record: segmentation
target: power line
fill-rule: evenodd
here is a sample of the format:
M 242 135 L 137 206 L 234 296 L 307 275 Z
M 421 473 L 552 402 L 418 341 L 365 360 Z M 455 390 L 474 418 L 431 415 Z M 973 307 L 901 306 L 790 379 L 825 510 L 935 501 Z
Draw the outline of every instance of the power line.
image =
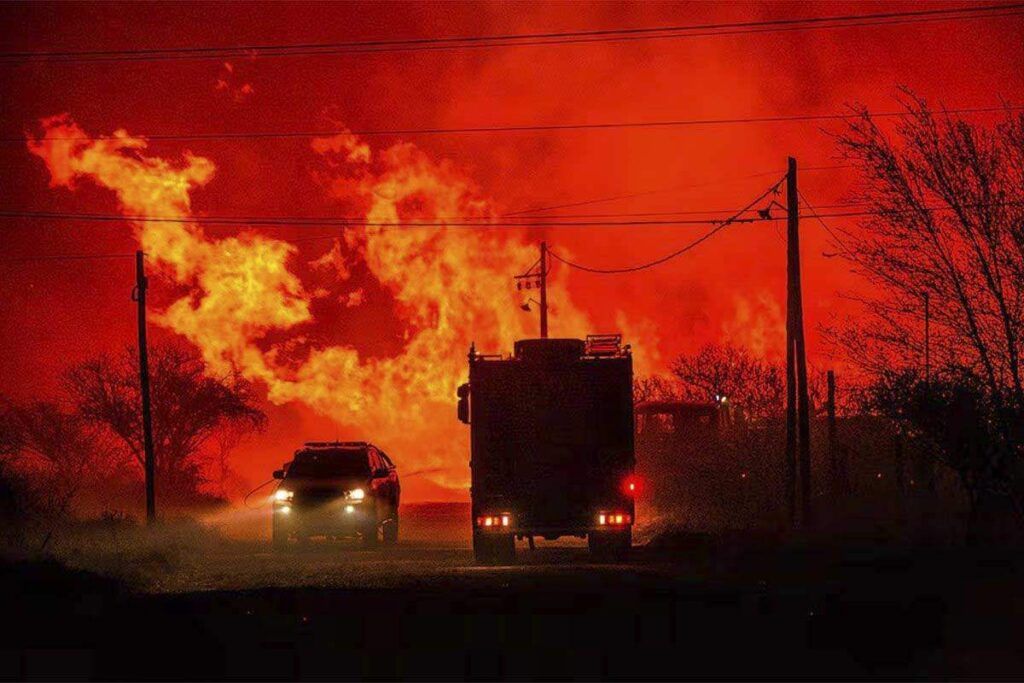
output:
M 806 26 L 791 26 L 704 32 L 664 33 L 659 35 L 569 39 L 563 40 L 508 42 L 375 49 L 289 50 L 255 53 L 240 52 L 231 53 L 126 57 L 106 57 L 67 59 L 44 59 L 0 61 L 0 66 L 16 66 L 23 63 L 69 65 L 103 63 L 142 63 L 153 62 L 219 60 L 227 58 L 250 59 L 280 57 L 347 55 L 361 55 L 383 53 L 425 52 L 512 47 L 526 47 L 572 45 L 595 43 L 621 43 L 656 40 L 729 36 L 753 34 L 863 27 L 888 26 L 931 23 L 955 20 L 986 19 L 1021 16 L 1024 12 L 1017 11 L 983 14 L 966 14 L 962 16 L 913 18 L 884 21 L 843 22 Z
M 288 219 L 279 223 L 277 218 L 272 219 L 256 217 L 222 217 L 216 220 L 209 217 L 168 217 L 130 216 L 103 214 L 77 214 L 48 212 L 0 211 L 0 218 L 22 218 L 52 220 L 79 220 L 113 222 L 161 222 L 206 223 L 221 220 L 229 220 L 231 225 L 240 224 L 245 225 L 261 221 L 260 225 L 269 225 L 268 221 L 274 221 L 273 225 L 297 226 L 298 221 L 307 219 Z M 61 255 L 30 257 L 0 260 L 2 262 L 81 260 L 91 260 L 113 258 L 133 258 L 134 254 L 130 254 Z M 721 224 L 719 228 L 728 223 L 719 220 L 710 219 L 697 221 L 643 221 L 644 225 L 652 223 L 669 225 L 684 224 Z M 289 242 L 304 242 L 337 239 L 338 235 L 324 235 L 320 236 L 293 239 Z M 538 223 L 534 222 L 507 224 L 503 227 L 530 227 L 551 225 L 550 221 Z M 472 227 L 502 227 L 491 223 L 472 224 Z M 561 225 L 609 225 L 606 223 L 596 224 L 571 222 Z M 357 219 L 344 225 L 370 225 Z M 451 225 L 450 223 L 431 223 L 428 227 L 443 227 Z M 738 211 L 730 221 L 735 221 L 746 209 Z M 406 227 L 408 223 L 390 223 L 396 227 Z M 713 213 L 718 211 L 695 211 L 689 213 Z M 300 224 L 305 226 L 322 224 L 318 222 Z M 619 224 L 633 224 L 641 222 L 627 222 Z M 704 241 L 709 235 L 697 241 Z M 337 219 L 331 219 L 333 224 Z
M 702 183 L 681 185 L 629 194 L 615 195 L 567 203 L 531 208 L 503 214 L 507 217 L 519 216 L 564 208 L 570 208 L 635 198 L 687 189 L 693 189 L 757 178 L 777 175 L 785 171 L 779 170 L 773 170 L 742 176 L 723 179 Z M 851 168 L 851 165 L 822 165 L 803 168 L 802 171 L 828 170 L 846 168 Z
M 657 265 L 688 251 L 708 239 L 722 229 L 736 223 L 760 223 L 777 220 L 766 212 L 747 218 L 741 216 L 778 186 L 775 185 L 753 202 L 726 219 L 663 221 L 630 221 L 618 223 L 599 222 L 595 223 L 503 223 L 455 224 L 470 228 L 523 228 L 552 226 L 611 227 L 618 225 L 714 225 L 712 230 L 673 253 L 646 264 L 621 269 L 598 269 L 570 262 L 549 249 L 549 254 L 569 266 L 592 273 L 609 274 L 632 272 Z M 84 214 L 46 214 L 23 212 L 0 212 L 0 218 L 23 218 L 46 219 L 59 216 L 69 220 L 100 220 L 113 222 L 148 221 L 197 223 L 207 221 L 207 218 L 131 217 L 116 215 Z M 924 207 L 899 211 L 862 211 L 819 213 L 801 193 L 800 198 L 813 213 L 800 216 L 817 220 L 840 246 L 845 246 L 823 218 L 881 216 L 904 213 L 952 211 L 955 207 L 946 206 Z M 108 254 L 70 254 L 0 259 L 0 263 L 133 258 L 135 253 L 112 253 Z M 298 243 L 339 239 L 337 234 L 288 238 L 288 243 Z M 1000 206 L 1022 206 L 1024 202 L 1000 202 L 996 203 L 979 203 L 964 205 L 971 207 Z M 315 227 L 321 223 L 301 225 L 286 220 L 271 225 L 285 227 Z M 416 223 L 412 227 L 450 227 L 450 222 Z M 353 220 L 344 227 L 374 226 Z M 378 224 L 397 227 L 411 227 L 405 223 Z M 857 205 L 853 204 L 826 204 L 821 207 Z M 233 222 L 229 225 L 247 225 Z M 252 216 L 245 220 L 257 220 Z
M 67 254 L 40 256 L 6 258 L 0 259 L 0 263 L 40 262 L 45 261 L 77 261 L 119 259 L 125 258 L 130 259 L 136 258 L 134 253 L 120 253 L 112 254 Z
M 846 244 L 824 220 L 818 212 L 818 211 L 806 198 L 803 192 L 798 190 L 798 197 L 804 204 L 812 212 L 811 217 L 815 218 L 831 237 L 836 244 L 845 252 L 850 253 L 850 250 Z M 820 205 L 827 208 L 829 205 Z
M 610 269 L 597 268 L 586 266 L 567 260 L 549 249 L 548 253 L 556 259 L 572 268 L 596 274 L 620 274 L 636 272 L 657 266 L 677 257 L 691 250 L 710 238 L 731 224 L 742 221 L 753 221 L 758 219 L 741 219 L 742 214 L 747 212 L 771 194 L 777 193 L 779 187 L 785 179 L 784 177 L 771 186 L 751 202 L 747 206 L 700 237 L 675 251 L 652 261 L 627 267 Z
M 228 140 L 245 139 L 278 139 L 330 137 L 341 134 L 349 134 L 366 137 L 373 136 L 474 134 L 489 133 L 521 133 L 634 129 L 648 129 L 753 124 L 774 124 L 849 120 L 862 117 L 860 113 L 837 114 L 776 115 L 752 117 L 689 119 L 677 119 L 654 121 L 624 121 L 553 124 L 522 124 L 483 126 L 376 129 L 351 130 L 345 129 L 289 131 L 221 132 L 197 133 L 166 133 L 113 136 L 46 136 L 35 138 L 29 136 L 7 137 L 0 138 L 0 142 L 22 144 L 32 142 L 57 141 L 81 142 L 121 140 L 172 141 Z M 941 110 L 945 114 L 980 114 L 1019 111 L 1024 110 L 1024 105 L 1001 105 L 997 106 L 971 107 Z M 905 111 L 868 112 L 873 118 L 889 118 L 907 116 Z
M 408 228 L 487 228 L 510 229 L 549 227 L 619 227 L 642 226 L 705 225 L 719 226 L 731 222 L 761 222 L 773 219 L 769 216 L 738 219 L 739 215 L 750 210 L 749 205 L 742 209 L 729 211 L 736 215 L 728 218 L 674 219 L 579 220 L 560 220 L 571 216 L 541 216 L 509 220 L 501 215 L 491 218 L 469 217 L 441 217 L 430 220 L 388 221 L 368 221 L 358 217 L 252 216 L 168 216 L 31 211 L 23 210 L 0 210 L 0 219 L 59 220 L 105 223 L 142 223 L 195 224 L 249 227 L 385 227 Z M 920 211 L 952 211 L 952 206 L 928 206 L 904 211 L 888 211 L 868 210 L 807 214 L 807 218 L 825 218 L 879 216 Z M 695 210 L 691 211 L 666 212 L 666 215 L 693 215 L 723 213 L 727 210 Z M 972 207 L 995 206 L 1020 206 L 1022 202 L 993 202 L 964 205 Z M 838 208 L 862 205 L 855 203 L 840 203 L 821 206 Z M 641 215 L 625 213 L 622 217 Z
M 690 224 L 697 225 L 718 225 L 722 219 L 631 220 L 572 221 L 554 220 L 542 218 L 532 219 L 528 222 L 502 220 L 500 216 L 492 220 L 480 218 L 447 220 L 439 219 L 427 221 L 367 221 L 361 218 L 228 216 L 167 216 L 100 214 L 0 210 L 0 218 L 20 218 L 38 220 L 69 220 L 95 222 L 169 223 L 221 225 L 285 227 L 308 227 L 331 226 L 354 227 L 390 227 L 413 228 L 417 227 L 490 228 L 573 227 L 599 227 Z
M 854 250 L 847 245 L 823 219 L 822 215 L 818 214 L 816 210 L 805 197 L 804 194 L 798 191 L 798 198 L 814 213 L 810 216 L 815 218 L 818 222 L 832 238 L 842 251 L 839 255 L 844 256 L 856 262 L 860 267 L 864 268 L 879 277 L 890 282 L 894 282 L 892 276 L 880 270 L 863 259 L 856 259 Z M 840 228 L 838 229 L 852 239 L 857 239 L 847 231 Z
M 571 218 L 613 218 L 636 217 L 671 216 L 719 214 L 733 214 L 737 209 L 712 209 L 710 210 L 686 210 L 664 211 L 605 213 L 547 214 L 536 216 L 537 219 L 550 218 L 566 219 Z M 840 202 L 817 205 L 821 208 L 841 208 L 861 206 L 866 206 L 867 202 Z M 807 170 L 800 168 L 801 172 Z M 507 217 L 511 214 L 503 214 Z M 522 225 L 530 225 L 528 222 Z
M 871 210 L 847 212 L 823 213 L 810 214 L 802 217 L 814 218 L 818 219 L 829 218 L 867 217 L 871 216 L 880 217 L 903 214 L 912 214 L 922 211 L 929 212 L 956 211 L 958 207 L 950 206 L 938 206 L 934 207 L 916 207 L 912 209 L 888 210 L 881 211 L 877 210 Z M 1023 206 L 1024 202 L 980 202 L 960 205 L 964 208 L 976 208 L 1000 206 Z
M 123 257 L 131 258 L 134 254 L 119 254 L 115 255 L 65 255 L 8 259 L 0 262 L 20 262 L 74 260 L 86 260 Z M 576 206 L 614 201 L 623 198 L 672 191 L 679 187 L 637 193 L 630 195 L 619 195 L 570 203 L 561 206 Z M 781 172 L 773 170 L 748 175 L 685 186 L 695 188 L 776 174 Z M 8 211 L 5 216 L 0 211 L 0 218 L 24 218 L 45 220 L 51 217 L 40 212 L 26 212 Z M 306 243 L 339 239 L 339 234 L 333 234 L 302 237 L 292 237 L 287 240 L 291 243 Z M 564 214 L 544 216 L 543 218 L 614 217 L 622 217 L 645 214 L 622 213 L 587 216 L 586 214 Z M 503 214 L 501 218 L 511 218 L 536 211 L 550 210 L 557 207 L 534 207 L 534 208 Z M 123 222 L 127 220 L 122 215 L 108 215 L 104 216 L 88 215 L 93 219 L 113 222 Z M 689 214 L 729 213 L 733 210 L 708 210 L 698 211 L 675 212 L 681 215 Z M 810 167 L 803 170 L 824 170 L 850 167 L 846 165 L 823 165 Z M 52 214 L 52 220 L 77 220 L 77 214 L 60 214 L 60 218 Z M 346 220 L 361 221 L 361 217 L 345 217 Z M 531 227 L 537 223 L 523 223 L 522 227 Z M 300 220 L 293 217 L 287 220 L 296 221 Z M 532 220 L 527 216 L 521 220 Z M 204 219 L 200 218 L 195 221 L 200 222 Z M 659 215 L 652 212 L 650 215 Z
M 352 41 L 317 43 L 257 44 L 248 45 L 65 51 L 16 51 L 0 52 L 0 60 L 49 63 L 218 59 L 229 57 L 269 57 L 486 48 L 664 39 L 680 39 L 697 37 L 858 26 L 870 26 L 1011 16 L 1024 7 L 1024 2 L 974 7 L 885 12 L 734 22 L 574 31 Z

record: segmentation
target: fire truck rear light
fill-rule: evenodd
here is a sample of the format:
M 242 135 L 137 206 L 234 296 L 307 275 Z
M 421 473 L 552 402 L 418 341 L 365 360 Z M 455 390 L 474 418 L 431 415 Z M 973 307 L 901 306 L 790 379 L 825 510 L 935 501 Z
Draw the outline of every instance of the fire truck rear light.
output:
M 618 526 L 627 525 L 632 522 L 631 515 L 623 513 L 613 512 L 615 513 L 600 513 L 598 516 L 598 522 L 599 526 Z
M 511 526 L 512 519 L 510 514 L 505 513 L 490 515 L 477 516 L 476 523 L 478 527 L 491 529 L 496 528 L 507 528 Z

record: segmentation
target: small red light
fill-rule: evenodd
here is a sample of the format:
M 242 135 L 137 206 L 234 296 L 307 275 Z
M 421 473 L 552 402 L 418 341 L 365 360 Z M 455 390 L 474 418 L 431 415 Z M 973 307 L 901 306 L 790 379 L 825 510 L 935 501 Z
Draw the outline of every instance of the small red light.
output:
M 641 480 L 636 474 L 631 474 L 623 481 L 623 491 L 626 495 L 633 496 L 637 495 L 640 491 L 641 487 Z

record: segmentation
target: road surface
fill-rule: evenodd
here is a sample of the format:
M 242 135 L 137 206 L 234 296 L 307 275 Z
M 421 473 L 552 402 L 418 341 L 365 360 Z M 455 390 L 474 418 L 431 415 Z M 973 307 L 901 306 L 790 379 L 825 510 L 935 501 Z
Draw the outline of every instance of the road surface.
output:
M 1020 677 L 1024 670 L 1018 635 L 1024 623 L 1021 559 L 1013 554 L 979 555 L 958 550 L 892 548 L 824 540 L 783 543 L 773 539 L 683 534 L 656 537 L 622 564 L 592 563 L 583 544 L 540 544 L 534 553 L 521 548 L 516 566 L 481 568 L 472 563 L 464 508 L 424 509 L 403 512 L 403 540 L 397 548 L 368 551 L 346 544 L 314 544 L 298 552 L 274 553 L 258 536 L 230 539 L 194 528 L 169 525 L 161 534 L 61 545 L 64 561 L 85 571 L 72 571 L 55 563 L 23 562 L 3 565 L 2 595 L 14 633 L 0 649 L 8 677 L 189 678 L 279 679 L 284 678 L 641 678 Z
M 579 578 L 605 574 L 660 574 L 677 578 L 688 569 L 676 558 L 653 555 L 639 546 L 633 558 L 621 564 L 592 562 L 584 539 L 538 540 L 532 552 L 523 541 L 518 544 L 517 564 L 505 567 L 480 567 L 475 563 L 471 547 L 470 520 L 468 504 L 429 504 L 404 506 L 401 515 L 401 538 L 398 546 L 364 550 L 357 540 L 314 539 L 301 545 L 293 543 L 286 551 L 275 551 L 270 545 L 265 515 L 240 519 L 236 516 L 220 522 L 221 530 L 236 538 L 193 536 L 187 540 L 178 537 L 172 528 L 170 542 L 155 546 L 152 553 L 135 553 L 138 559 L 122 573 L 142 592 L 173 593 L 213 590 L 243 590 L 269 587 L 376 588 L 402 587 L 414 583 L 451 582 L 466 586 L 488 586 L 510 581 L 529 581 L 536 576 L 573 575 Z

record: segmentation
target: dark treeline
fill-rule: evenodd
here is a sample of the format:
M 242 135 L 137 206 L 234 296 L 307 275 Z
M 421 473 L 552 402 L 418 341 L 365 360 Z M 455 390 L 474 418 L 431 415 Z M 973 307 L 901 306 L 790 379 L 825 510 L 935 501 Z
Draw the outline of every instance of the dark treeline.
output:
M 50 528 L 77 514 L 124 520 L 137 516 L 143 500 L 143 462 L 137 351 L 132 347 L 117 356 L 103 355 L 68 368 L 62 378 L 60 398 L 50 401 L 15 402 L 7 399 L 0 400 L 0 505 L 6 518 L 27 525 L 37 524 Z M 151 344 L 150 355 L 157 497 L 166 509 L 206 507 L 226 502 L 224 488 L 229 472 L 226 455 L 250 431 L 264 427 L 265 419 L 251 384 L 235 374 L 209 376 L 198 351 L 179 343 Z
M 1019 540 L 1024 526 L 1024 394 L 1021 380 L 1024 325 L 1024 115 L 1010 113 L 994 126 L 975 125 L 933 109 L 906 90 L 901 94 L 905 112 L 892 129 L 883 129 L 865 108 L 834 136 L 844 159 L 861 170 L 861 181 L 850 198 L 864 217 L 850 229 L 816 218 L 814 208 L 804 201 L 805 223 L 819 219 L 832 236 L 832 246 L 868 283 L 863 292 L 848 295 L 863 304 L 856 318 L 835 323 L 822 331 L 847 370 L 837 400 L 839 437 L 831 444 L 822 417 L 825 409 L 823 372 L 812 372 L 811 397 L 817 419 L 813 435 L 816 463 L 815 494 L 822 509 L 841 507 L 850 488 L 850 467 L 864 466 L 866 477 L 895 479 L 894 497 L 912 499 L 911 488 L 935 494 L 951 479 L 955 491 L 932 502 L 929 518 L 957 519 L 968 540 Z M 729 429 L 733 460 L 745 461 L 760 447 L 766 500 L 756 507 L 770 519 L 779 507 L 770 503 L 782 464 L 780 433 L 784 402 L 784 367 L 729 346 L 712 346 L 673 362 L 671 376 L 644 378 L 636 383 L 636 400 L 724 401 L 721 413 L 732 416 Z M 905 500 L 897 500 L 890 511 L 905 512 Z M 719 469 L 732 470 L 719 459 Z

